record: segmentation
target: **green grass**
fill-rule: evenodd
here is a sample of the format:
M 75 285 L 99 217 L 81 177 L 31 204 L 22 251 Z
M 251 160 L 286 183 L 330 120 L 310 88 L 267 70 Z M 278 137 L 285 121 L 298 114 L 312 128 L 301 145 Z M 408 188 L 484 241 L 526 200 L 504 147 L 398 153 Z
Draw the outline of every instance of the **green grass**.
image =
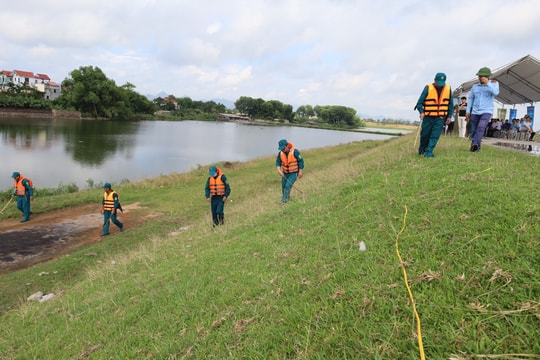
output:
M 204 193 L 206 167 L 141 182 L 118 185 L 124 204 L 136 202 L 164 215 L 63 258 L 14 273 L 0 275 L 0 359 L 9 359 L 393 359 L 420 359 L 415 319 L 401 270 L 404 265 L 419 316 L 426 359 L 540 358 L 540 287 L 540 213 L 538 209 L 539 158 L 487 146 L 479 153 L 469 153 L 467 141 L 452 136 L 440 139 L 435 160 L 417 157 L 413 134 L 383 142 L 362 142 L 302 152 L 306 162 L 305 176 L 296 183 L 291 203 L 280 207 L 280 180 L 275 171 L 273 157 L 222 165 L 233 190 L 225 209 L 226 225 L 213 230 Z M 90 190 L 82 195 L 62 195 L 63 207 L 99 198 L 99 190 Z M 25 302 L 26 297 L 38 290 L 56 293 L 56 297 L 45 303 Z M 48 201 L 52 209 L 60 200 L 53 196 Z M 359 251 L 359 241 L 366 242 L 367 251 Z M 396 247 L 404 261 L 400 265 Z

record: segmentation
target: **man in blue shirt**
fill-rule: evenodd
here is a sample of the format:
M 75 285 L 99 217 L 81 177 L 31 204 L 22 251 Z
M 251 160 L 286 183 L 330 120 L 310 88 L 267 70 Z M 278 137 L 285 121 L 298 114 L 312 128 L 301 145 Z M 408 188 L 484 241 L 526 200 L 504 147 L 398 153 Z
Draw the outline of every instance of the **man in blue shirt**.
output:
M 491 119 L 494 109 L 494 99 L 499 93 L 499 83 L 494 79 L 490 81 L 491 71 L 488 67 L 483 67 L 478 72 L 479 82 L 473 85 L 469 94 L 467 104 L 466 120 L 470 122 L 471 126 L 472 142 L 470 149 L 471 152 L 475 152 L 480 151 L 481 142 L 487 125 Z

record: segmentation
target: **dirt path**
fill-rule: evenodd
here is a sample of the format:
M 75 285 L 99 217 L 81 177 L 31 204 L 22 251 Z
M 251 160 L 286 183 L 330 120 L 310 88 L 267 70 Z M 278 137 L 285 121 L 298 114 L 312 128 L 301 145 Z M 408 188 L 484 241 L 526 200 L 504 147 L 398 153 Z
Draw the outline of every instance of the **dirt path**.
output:
M 0 221 L 0 274 L 27 267 L 40 262 L 47 261 L 66 253 L 78 247 L 88 245 L 100 241 L 105 238 L 100 236 L 102 227 L 103 217 L 99 212 L 99 206 L 93 203 L 72 208 L 53 211 L 43 214 L 33 214 L 29 222 L 21 223 L 19 218 L 15 219 L 7 219 Z M 150 218 L 152 216 L 135 216 L 143 210 L 137 204 L 132 204 L 124 207 L 124 212 L 118 215 L 119 219 L 125 224 L 126 229 L 134 227 Z M 111 224 L 111 237 L 119 231 L 117 227 Z

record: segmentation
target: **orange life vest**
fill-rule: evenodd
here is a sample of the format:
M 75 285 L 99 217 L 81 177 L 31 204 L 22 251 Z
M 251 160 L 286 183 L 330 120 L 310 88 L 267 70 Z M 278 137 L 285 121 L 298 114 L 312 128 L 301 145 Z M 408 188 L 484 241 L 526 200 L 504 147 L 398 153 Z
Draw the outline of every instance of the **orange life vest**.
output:
M 209 177 L 209 187 L 211 196 L 224 196 L 226 191 L 225 187 L 225 183 L 223 182 L 222 177 L 224 175 L 218 167 L 217 171 L 218 175 L 215 178 L 212 176 Z
M 426 97 L 424 101 L 424 112 L 426 116 L 439 117 L 446 117 L 448 114 L 448 107 L 450 100 L 451 95 L 450 92 L 450 86 L 446 85 L 441 89 L 440 97 L 437 89 L 432 83 L 428 85 L 428 92 Z
M 299 171 L 298 165 L 298 161 L 294 155 L 294 146 L 292 146 L 289 142 L 288 146 L 290 145 L 289 151 L 287 154 L 282 151 L 280 152 L 281 164 L 282 169 L 284 173 L 294 173 Z
M 22 196 L 26 195 L 26 189 L 24 185 L 23 184 L 23 180 L 27 180 L 28 184 L 31 187 L 29 188 L 33 188 L 33 184 L 31 180 L 27 178 L 24 178 L 24 176 L 20 174 L 19 181 L 14 180 L 15 191 L 17 196 Z
M 118 195 L 118 203 L 119 201 L 119 196 L 117 192 L 113 191 L 111 191 L 108 195 L 105 191 L 104 194 L 104 202 L 103 206 L 104 210 L 109 211 L 115 210 L 114 209 L 114 196 L 115 194 Z

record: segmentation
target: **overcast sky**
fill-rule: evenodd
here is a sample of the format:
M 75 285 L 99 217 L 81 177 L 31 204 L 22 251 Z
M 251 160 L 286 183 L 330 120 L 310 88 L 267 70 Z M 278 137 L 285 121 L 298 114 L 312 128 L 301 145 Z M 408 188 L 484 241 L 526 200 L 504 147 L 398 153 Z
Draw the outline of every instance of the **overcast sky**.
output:
M 362 0 L 188 0 L 20 0 L 3 7 L 0 13 L 0 66 L 2 70 L 21 70 L 48 74 L 53 81 L 60 82 L 81 66 L 97 66 L 119 86 L 131 82 L 142 95 L 155 95 L 162 92 L 179 97 L 188 96 L 195 100 L 227 99 L 233 102 L 241 96 L 281 101 L 296 108 L 301 105 L 341 105 L 355 108 L 361 116 L 382 116 L 415 121 L 418 117 L 413 108 L 423 87 L 432 81 L 436 72 L 445 72 L 452 89 L 473 78 L 480 67 L 487 66 L 496 69 L 528 54 L 540 59 L 540 0 L 417 1 L 409 0 L 366 1 Z

